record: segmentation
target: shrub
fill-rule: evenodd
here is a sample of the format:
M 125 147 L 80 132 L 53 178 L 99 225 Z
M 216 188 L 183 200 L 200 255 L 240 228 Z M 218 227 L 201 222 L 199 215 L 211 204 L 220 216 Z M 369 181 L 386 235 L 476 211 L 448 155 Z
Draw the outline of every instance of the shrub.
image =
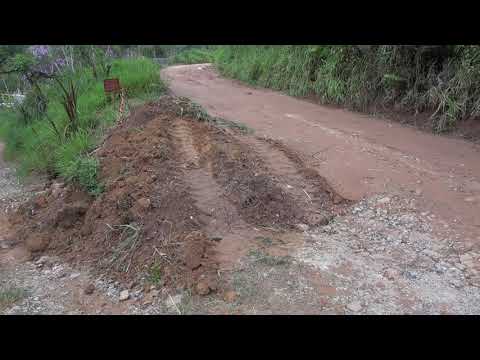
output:
M 181 51 L 170 57 L 169 62 L 171 64 L 193 64 L 208 63 L 213 62 L 213 54 L 211 50 L 203 48 L 192 48 L 194 49 L 189 49 Z
M 47 106 L 44 113 L 35 112 L 35 100 L 29 100 L 24 104 L 28 114 L 35 114 L 25 118 L 21 111 L 0 111 L 0 136 L 6 143 L 5 155 L 10 159 L 19 161 L 19 175 L 25 175 L 35 172 L 46 172 L 53 175 L 59 175 L 70 181 L 80 184 L 93 194 L 99 193 L 102 189 L 97 180 L 98 161 L 87 155 L 106 127 L 111 126 L 117 115 L 116 103 L 111 104 L 106 101 L 103 90 L 103 79 L 95 79 L 90 68 L 85 67 L 73 72 L 66 72 L 61 75 L 60 82 L 64 84 L 74 84 L 76 93 L 76 109 L 75 128 L 68 125 L 72 123 L 65 109 L 63 96 L 65 95 L 57 81 L 46 80 L 41 83 L 41 92 L 47 100 Z M 159 66 L 151 60 L 145 58 L 133 59 L 117 59 L 112 63 L 111 76 L 119 78 L 122 86 L 126 89 L 129 98 L 151 98 L 162 93 L 166 88 L 159 75 Z M 34 97 L 29 93 L 27 100 Z
M 21 300 L 27 295 L 27 291 L 24 289 L 11 286 L 9 287 L 0 287 L 0 311 L 2 311 L 17 302 Z
M 61 175 L 68 181 L 78 184 L 87 190 L 91 194 L 96 196 L 103 192 L 103 185 L 99 184 L 98 175 L 99 161 L 94 157 L 83 155 L 67 163 L 62 169 Z
M 128 96 L 132 97 L 145 96 L 155 96 L 160 94 L 166 90 L 166 85 L 160 80 L 159 71 L 159 66 L 151 60 L 146 58 L 138 58 L 134 59 L 127 59 L 115 60 L 112 64 L 111 73 L 111 77 L 120 78 L 121 86 L 127 89 Z

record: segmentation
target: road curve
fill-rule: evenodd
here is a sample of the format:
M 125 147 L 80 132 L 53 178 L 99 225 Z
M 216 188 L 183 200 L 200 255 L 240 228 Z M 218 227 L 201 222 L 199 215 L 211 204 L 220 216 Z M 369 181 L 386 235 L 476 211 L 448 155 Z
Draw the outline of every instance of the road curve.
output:
M 243 123 L 254 129 L 257 135 L 264 135 L 280 140 L 306 158 L 343 196 L 355 200 L 381 193 L 390 194 L 414 199 L 418 211 L 429 211 L 437 216 L 442 227 L 454 227 L 467 241 L 480 242 L 480 146 L 459 139 L 433 135 L 389 121 L 347 111 L 318 105 L 274 91 L 248 87 L 236 81 L 221 77 L 210 64 L 173 66 L 163 69 L 161 75 L 168 83 L 174 94 L 190 98 L 204 107 L 210 114 Z

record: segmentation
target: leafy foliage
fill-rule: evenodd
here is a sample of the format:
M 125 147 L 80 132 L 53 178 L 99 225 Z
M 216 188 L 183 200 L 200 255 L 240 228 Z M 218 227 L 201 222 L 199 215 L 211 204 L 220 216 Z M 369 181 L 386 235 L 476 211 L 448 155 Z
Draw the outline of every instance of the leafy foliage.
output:
M 51 75 L 47 74 L 34 79 L 22 105 L 13 110 L 0 110 L 0 136 L 6 143 L 5 153 L 8 158 L 17 160 L 19 164 L 19 174 L 24 175 L 34 172 L 46 172 L 54 176 L 61 176 L 68 180 L 79 184 L 93 194 L 99 194 L 102 188 L 98 181 L 98 163 L 95 158 L 88 155 L 103 132 L 117 117 L 117 104 L 106 101 L 103 89 L 103 79 L 94 76 L 88 63 L 84 64 L 74 58 L 74 71 L 69 65 Z M 130 98 L 151 98 L 162 93 L 166 87 L 160 79 L 158 65 L 146 58 L 115 59 L 111 61 L 111 76 L 117 77 Z M 37 109 L 41 103 L 40 99 L 46 100 L 42 109 Z
M 178 52 L 173 55 L 169 58 L 169 64 L 193 64 L 208 63 L 213 61 L 213 55 L 212 51 L 206 48 L 189 48 L 191 49 L 186 49 Z
M 66 167 L 63 169 L 62 174 L 67 181 L 74 182 L 78 183 L 80 185 L 93 195 L 99 195 L 103 190 L 103 185 L 99 184 L 98 177 L 98 172 L 99 164 L 97 159 L 93 157 L 87 156 L 81 156 L 68 163 Z

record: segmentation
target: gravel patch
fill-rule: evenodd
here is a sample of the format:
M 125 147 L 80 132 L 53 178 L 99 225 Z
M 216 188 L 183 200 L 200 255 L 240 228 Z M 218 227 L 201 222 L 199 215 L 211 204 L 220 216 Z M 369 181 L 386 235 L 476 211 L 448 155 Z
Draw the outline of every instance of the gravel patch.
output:
M 346 295 L 336 301 L 348 304 L 347 313 L 378 314 L 476 314 L 480 313 L 480 283 L 478 273 L 479 254 L 470 250 L 465 253 L 465 249 L 455 239 L 455 234 L 446 232 L 442 238 L 432 229 L 433 218 L 427 213 L 417 213 L 408 201 L 383 197 L 377 197 L 359 202 L 347 216 L 338 218 L 329 224 L 309 233 L 310 239 L 308 245 L 298 251 L 295 258 L 332 277 L 335 287 L 347 289 Z

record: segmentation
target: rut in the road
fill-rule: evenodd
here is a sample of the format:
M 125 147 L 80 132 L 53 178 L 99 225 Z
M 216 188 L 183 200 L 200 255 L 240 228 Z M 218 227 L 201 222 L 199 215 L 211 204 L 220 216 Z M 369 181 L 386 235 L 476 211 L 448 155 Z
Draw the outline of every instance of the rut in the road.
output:
M 184 178 L 190 189 L 190 193 L 195 201 L 195 205 L 202 213 L 200 220 L 205 224 L 205 232 L 218 243 L 215 248 L 217 261 L 221 264 L 221 270 L 229 268 L 240 258 L 246 254 L 251 247 L 253 239 L 263 233 L 259 230 L 255 230 L 252 226 L 246 223 L 238 213 L 234 205 L 226 198 L 224 189 L 215 181 L 212 171 L 211 159 L 201 155 L 198 151 L 209 152 L 212 140 L 207 134 L 203 134 L 203 142 L 206 146 L 201 146 L 199 141 L 195 141 L 192 128 L 194 124 L 185 120 L 179 120 L 174 123 L 172 133 L 179 153 L 184 165 Z
M 273 155 L 256 149 L 238 133 L 187 117 L 181 118 L 175 101 L 167 97 L 159 101 L 136 109 L 129 119 L 114 129 L 97 153 L 101 166 L 101 179 L 106 191 L 94 199 L 73 186 L 61 187 L 59 194 L 50 189 L 44 196 L 29 201 L 11 220 L 15 227 L 16 237 L 38 256 L 44 251 L 64 256 L 75 263 L 86 261 L 93 263 L 97 269 L 121 280 L 132 281 L 156 266 L 161 269 L 163 282 L 167 286 L 200 287 L 200 292 L 205 291 L 205 279 L 210 290 L 216 288 L 217 270 L 234 267 L 239 259 L 258 246 L 265 239 L 266 243 L 285 243 L 281 237 L 287 234 L 289 239 L 295 239 L 300 224 L 318 225 L 311 214 L 328 215 L 334 208 L 327 192 L 307 179 L 291 160 L 280 151 L 272 149 Z M 292 192 L 284 186 L 283 175 L 303 193 Z M 64 214 L 71 214 L 68 223 L 57 221 L 64 218 Z M 307 196 L 312 196 L 312 204 L 304 202 Z
M 242 137 L 242 141 L 249 145 L 254 152 L 258 153 L 260 157 L 264 160 L 267 167 L 267 171 L 274 176 L 283 189 L 295 199 L 298 204 L 300 204 L 305 211 L 305 222 L 311 225 L 324 225 L 331 219 L 333 215 L 331 210 L 334 203 L 341 203 L 345 201 L 336 194 L 321 176 L 313 170 L 306 167 L 301 159 L 280 143 L 261 138 L 248 137 Z
M 198 123 L 179 119 L 173 126 L 173 133 L 182 154 L 182 158 L 189 172 L 186 177 L 192 189 L 192 193 L 196 195 L 199 207 L 217 222 L 229 225 L 232 221 L 240 228 L 248 228 L 247 224 L 251 226 L 282 228 L 294 228 L 301 223 L 316 226 L 326 224 L 338 209 L 344 207 L 346 201 L 336 194 L 324 179 L 315 171 L 309 168 L 289 149 L 278 142 L 268 141 L 247 136 L 231 136 L 216 128 Z M 211 209 L 222 209 L 221 213 L 213 214 Z M 243 217 L 243 221 L 233 220 Z

